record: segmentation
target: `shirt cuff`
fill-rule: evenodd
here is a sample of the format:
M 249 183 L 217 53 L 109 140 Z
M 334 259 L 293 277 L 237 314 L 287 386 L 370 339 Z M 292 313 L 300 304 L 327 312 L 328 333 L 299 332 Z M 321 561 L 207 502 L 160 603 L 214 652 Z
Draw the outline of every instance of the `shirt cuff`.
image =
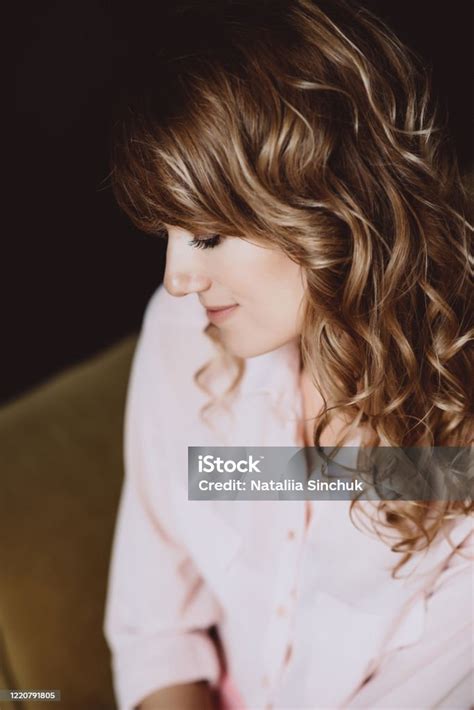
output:
M 221 671 L 217 651 L 213 641 L 206 631 L 195 631 L 167 636 L 162 633 L 145 639 L 141 637 L 128 645 L 126 649 L 122 649 L 120 656 L 113 658 L 113 675 L 114 689 L 119 710 L 132 710 L 149 695 L 164 687 L 207 679 L 212 686 L 217 684 Z

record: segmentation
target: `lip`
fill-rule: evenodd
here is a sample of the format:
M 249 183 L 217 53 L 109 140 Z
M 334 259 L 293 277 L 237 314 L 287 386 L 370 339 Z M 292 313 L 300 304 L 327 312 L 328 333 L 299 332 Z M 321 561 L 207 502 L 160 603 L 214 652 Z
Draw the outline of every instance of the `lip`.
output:
M 227 307 L 216 309 L 206 309 L 206 313 L 209 320 L 215 323 L 220 323 L 231 315 L 237 309 L 239 304 L 234 304 Z

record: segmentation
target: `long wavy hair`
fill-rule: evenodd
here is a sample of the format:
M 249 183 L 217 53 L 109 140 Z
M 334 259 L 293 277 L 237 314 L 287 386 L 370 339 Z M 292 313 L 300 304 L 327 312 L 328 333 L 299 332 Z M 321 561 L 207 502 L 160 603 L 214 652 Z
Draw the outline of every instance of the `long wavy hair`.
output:
M 367 10 L 345 0 L 327 2 L 244 0 L 210 5 L 183 2 L 175 15 L 179 32 L 167 46 L 162 45 L 129 84 L 113 134 L 112 183 L 119 204 L 141 230 L 163 236 L 165 223 L 178 225 L 196 234 L 236 235 L 276 246 L 303 268 L 307 284 L 300 364 L 309 372 L 325 403 L 314 423 L 314 446 L 336 415 L 371 433 L 364 443 L 371 447 L 470 446 L 473 441 L 473 322 L 471 233 L 467 197 L 445 119 L 432 99 L 430 73 L 421 59 L 402 43 L 382 21 Z M 453 501 L 378 501 L 371 519 L 373 529 L 401 555 L 396 571 L 417 551 L 431 544 L 446 519 L 473 513 L 472 497 Z M 246 361 L 225 351 L 217 328 L 209 323 L 204 332 L 216 345 L 216 357 L 195 374 L 196 381 L 215 401 L 231 402 L 244 372 Z M 220 363 L 231 376 L 225 392 L 213 393 L 206 376 Z M 362 505 L 352 500 L 351 515 Z

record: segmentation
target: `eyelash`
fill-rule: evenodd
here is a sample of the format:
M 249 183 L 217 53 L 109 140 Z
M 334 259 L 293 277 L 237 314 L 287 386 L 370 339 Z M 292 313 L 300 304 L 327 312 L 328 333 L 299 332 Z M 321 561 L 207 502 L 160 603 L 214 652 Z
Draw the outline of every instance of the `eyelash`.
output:
M 204 240 L 200 240 L 194 239 L 188 242 L 188 244 L 196 248 L 203 249 L 211 249 L 216 247 L 220 244 L 221 240 L 221 235 L 215 235 L 211 237 Z

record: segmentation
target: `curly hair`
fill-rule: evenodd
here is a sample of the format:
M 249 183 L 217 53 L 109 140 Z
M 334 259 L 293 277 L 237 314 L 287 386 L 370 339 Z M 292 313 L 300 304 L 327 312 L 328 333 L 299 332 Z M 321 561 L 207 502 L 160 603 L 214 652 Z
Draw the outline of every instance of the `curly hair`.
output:
M 473 325 L 471 227 L 467 197 L 445 119 L 432 99 L 430 72 L 419 57 L 400 41 L 379 17 L 347 0 L 240 1 L 193 9 L 194 3 L 183 3 L 175 15 L 182 32 L 191 27 L 182 44 L 163 47 L 125 96 L 122 112 L 113 132 L 112 183 L 119 204 L 141 230 L 162 235 L 166 222 L 196 232 L 236 235 L 276 246 L 303 268 L 306 281 L 305 308 L 300 359 L 323 398 L 325 406 L 314 422 L 314 446 L 335 416 L 342 416 L 371 433 L 364 443 L 374 447 L 469 446 L 473 443 Z M 395 573 L 416 551 L 430 545 L 446 520 L 473 513 L 472 499 L 451 501 L 379 501 L 371 522 L 381 538 L 385 529 L 398 536 L 391 549 L 403 554 Z M 204 332 L 216 345 L 216 358 L 195 373 L 196 382 L 218 402 L 231 402 L 244 372 L 246 361 L 225 351 L 217 328 L 209 323 Z M 212 393 L 204 379 L 219 362 L 232 376 L 225 393 Z M 353 500 L 350 514 L 365 507 Z

